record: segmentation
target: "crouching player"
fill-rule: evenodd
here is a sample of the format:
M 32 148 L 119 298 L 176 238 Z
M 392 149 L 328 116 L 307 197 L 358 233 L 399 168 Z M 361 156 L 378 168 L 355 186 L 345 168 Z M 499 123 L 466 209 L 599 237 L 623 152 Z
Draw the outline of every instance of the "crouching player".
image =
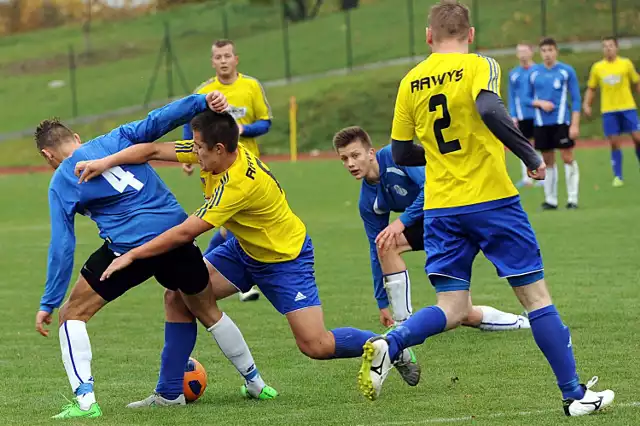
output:
M 76 171 L 82 171 L 81 180 L 88 180 L 119 164 L 138 164 L 153 160 L 177 161 L 193 163 L 198 162 L 214 189 L 212 197 L 188 219 L 146 244 L 119 257 L 103 274 L 103 279 L 108 279 L 117 271 L 169 251 L 216 227 L 223 226 L 235 235 L 205 255 L 211 285 L 216 299 L 222 299 L 256 284 L 265 296 L 280 313 L 286 316 L 299 349 L 310 358 L 320 359 L 361 357 L 363 344 L 376 333 L 346 327 L 326 330 L 314 274 L 314 248 L 303 223 L 290 209 L 282 187 L 268 167 L 238 143 L 238 127 L 232 116 L 227 113 L 204 112 L 191 121 L 194 137 L 193 143 L 160 143 L 140 144 L 103 159 L 83 164 Z M 420 369 L 409 351 L 399 353 L 395 367 L 409 385 L 417 385 L 420 375 Z
M 390 327 L 408 319 L 412 311 L 409 272 L 400 254 L 411 251 L 424 251 L 424 193 L 425 167 L 404 167 L 394 163 L 390 145 L 377 152 L 373 147 L 368 133 L 358 126 L 343 128 L 333 137 L 333 145 L 343 164 L 355 178 L 362 181 L 359 203 L 359 208 L 369 242 L 371 265 L 374 284 L 374 294 L 380 310 L 380 321 L 383 326 Z M 530 328 L 528 319 L 524 316 L 503 312 L 489 306 L 472 306 L 463 325 L 491 331 Z M 390 211 L 402 213 L 397 219 L 389 224 Z
M 106 134 L 82 144 L 79 136 L 56 120 L 48 120 L 41 123 L 35 134 L 37 149 L 55 170 L 49 186 L 49 198 L 51 221 L 51 234 L 45 291 L 36 316 L 36 330 L 44 336 L 49 336 L 44 324 L 51 324 L 52 311 L 63 301 L 72 273 L 75 245 L 74 214 L 86 215 L 96 223 L 106 243 L 88 258 L 68 299 L 59 311 L 59 337 L 63 363 L 76 399 L 54 418 L 97 418 L 103 414 L 94 396 L 94 379 L 91 369 L 92 352 L 86 324 L 100 309 L 129 290 L 154 276 L 158 282 L 178 296 L 187 312 L 192 312 L 188 325 L 171 321 L 172 314 L 168 312 L 165 334 L 181 334 L 180 344 L 164 349 L 171 349 L 173 377 L 164 381 L 158 392 L 178 388 L 176 398 L 184 404 L 182 378 L 187 360 L 195 344 L 195 329 L 194 316 L 207 327 L 222 350 L 246 379 L 248 387 L 260 387 L 254 393 L 259 394 L 265 386 L 257 371 L 248 348 L 239 330 L 229 317 L 219 311 L 208 283 L 208 272 L 200 251 L 192 239 L 176 245 L 173 250 L 140 261 L 105 280 L 100 277 L 112 260 L 145 243 L 186 219 L 187 215 L 149 164 L 111 167 L 89 183 L 80 185 L 73 171 L 78 162 L 103 157 L 143 141 L 154 140 L 186 122 L 209 107 L 221 110 L 227 107 L 226 99 L 216 91 L 206 95 L 193 95 L 151 112 L 146 119 L 121 126 Z M 241 354 L 245 363 L 237 362 Z

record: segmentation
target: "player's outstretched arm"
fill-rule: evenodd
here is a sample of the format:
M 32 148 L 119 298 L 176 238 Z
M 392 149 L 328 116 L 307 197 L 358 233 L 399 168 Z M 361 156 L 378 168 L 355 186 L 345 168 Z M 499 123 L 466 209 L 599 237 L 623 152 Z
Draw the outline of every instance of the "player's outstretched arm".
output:
M 476 107 L 484 123 L 494 135 L 518 157 L 525 163 L 529 170 L 533 171 L 537 170 L 541 167 L 542 162 L 528 140 L 524 136 L 515 126 L 508 114 L 501 99 L 496 93 L 484 90 L 481 90 L 476 99 Z M 544 177 L 537 176 L 536 179 L 543 179 Z
M 75 171 L 75 175 L 79 177 L 79 183 L 86 182 L 100 175 L 110 168 L 126 164 L 143 164 L 152 160 L 178 162 L 176 150 L 176 143 L 170 142 L 168 143 L 148 143 L 135 145 L 99 160 L 81 161 L 76 164 Z

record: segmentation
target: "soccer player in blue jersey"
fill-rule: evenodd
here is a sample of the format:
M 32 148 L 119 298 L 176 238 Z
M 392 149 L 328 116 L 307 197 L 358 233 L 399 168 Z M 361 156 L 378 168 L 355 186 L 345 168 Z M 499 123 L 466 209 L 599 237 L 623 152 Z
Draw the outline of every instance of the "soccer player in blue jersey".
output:
M 333 145 L 346 169 L 357 179 L 362 181 L 359 203 L 359 210 L 370 245 L 370 257 L 374 288 L 374 295 L 380 311 L 380 323 L 386 327 L 397 325 L 408 319 L 412 311 L 409 273 L 401 255 L 408 251 L 424 251 L 424 194 L 425 170 L 423 166 L 407 167 L 398 165 L 392 160 L 391 145 L 376 152 L 366 131 L 359 126 L 343 128 L 333 137 Z M 529 328 L 529 320 L 525 317 L 500 311 L 488 306 L 473 306 L 463 325 L 490 331 Z M 391 211 L 401 213 L 390 225 L 389 220 Z
M 525 103 L 529 89 L 529 78 L 532 68 L 535 64 L 533 60 L 533 49 L 532 45 L 523 42 L 518 44 L 516 48 L 516 55 L 519 61 L 519 65 L 510 70 L 508 82 L 509 104 L 509 112 L 513 119 L 515 124 L 527 139 L 532 140 L 534 129 L 534 107 Z M 524 162 L 521 161 L 522 176 L 520 181 L 515 185 L 519 187 L 530 186 L 535 183 L 528 175 L 528 170 Z M 541 180 L 536 182 L 542 184 Z
M 138 143 L 155 140 L 209 108 L 221 110 L 227 107 L 226 99 L 218 91 L 205 95 L 193 95 L 151 112 L 146 119 L 126 124 L 83 144 L 79 136 L 56 120 L 44 120 L 36 130 L 35 137 L 38 151 L 55 170 L 49 188 L 51 234 L 45 290 L 36 317 L 36 328 L 44 337 L 49 336 L 44 324 L 51 324 L 53 310 L 59 307 L 67 290 L 72 273 L 75 247 L 74 217 L 77 213 L 90 217 L 98 226 L 104 245 L 91 255 L 84 265 L 68 299 L 59 311 L 59 338 L 64 366 L 76 399 L 54 418 L 84 418 L 101 416 L 102 412 L 96 401 L 93 389 L 94 380 L 91 370 L 92 353 L 86 323 L 105 305 L 153 276 L 175 296 L 179 296 L 191 313 L 207 327 L 222 350 L 244 377 L 249 388 L 259 382 L 264 387 L 247 346 L 239 330 L 229 317 L 218 309 L 208 283 L 208 273 L 200 251 L 193 241 L 185 242 L 169 252 L 137 263 L 106 280 L 101 280 L 102 273 L 112 260 L 147 242 L 186 219 L 187 215 L 149 164 L 111 167 L 89 183 L 80 184 L 73 172 L 77 164 L 112 154 Z M 179 320 L 180 312 L 167 315 L 162 363 L 169 365 L 175 378 L 171 382 L 161 375 L 155 397 L 156 405 L 166 405 L 163 396 L 174 392 L 174 398 L 184 406 L 182 375 L 189 356 L 195 344 L 196 335 L 192 328 L 193 317 L 188 317 L 188 323 Z
M 400 83 L 395 106 L 392 130 L 392 149 L 394 162 L 407 166 L 426 165 L 425 198 L 425 249 L 427 253 L 426 271 L 437 292 L 437 304 L 420 310 L 388 334 L 369 339 L 364 347 L 363 362 L 357 378 L 361 392 L 370 399 L 376 399 L 393 361 L 401 350 L 423 343 L 427 338 L 457 327 L 469 312 L 471 271 L 474 260 L 480 250 L 494 265 L 499 275 L 506 278 L 528 314 L 534 339 L 553 371 L 563 398 L 565 415 L 576 416 L 590 414 L 611 404 L 615 396 L 612 390 L 597 392 L 590 389 L 597 381 L 595 377 L 586 386 L 581 384 L 577 372 L 569 329 L 564 325 L 547 289 L 540 250 L 535 234 L 520 203 L 518 192 L 506 171 L 504 145 L 526 163 L 532 178 L 541 180 L 545 175 L 545 165 L 528 141 L 514 125 L 500 98 L 500 68 L 496 60 L 469 52 L 469 45 L 473 42 L 475 30 L 470 24 L 468 8 L 454 0 L 443 0 L 431 8 L 427 38 L 433 53 L 410 71 Z M 415 135 L 421 144 L 412 143 Z
M 579 180 L 579 170 L 577 162 L 574 158 L 573 149 L 575 145 L 575 140 L 579 135 L 581 100 L 579 84 L 575 70 L 570 65 L 557 61 L 558 51 L 556 41 L 551 38 L 545 38 L 540 43 L 540 52 L 543 62 L 533 67 L 530 74 L 529 92 L 527 96 L 526 104 L 535 107 L 535 119 L 534 136 L 536 149 L 542 152 L 543 159 L 547 165 L 547 173 L 544 183 L 545 200 L 541 207 L 545 210 L 555 210 L 558 206 L 558 171 L 556 166 L 555 149 L 560 150 L 565 167 L 565 176 L 568 198 L 566 208 L 575 210 L 578 206 Z

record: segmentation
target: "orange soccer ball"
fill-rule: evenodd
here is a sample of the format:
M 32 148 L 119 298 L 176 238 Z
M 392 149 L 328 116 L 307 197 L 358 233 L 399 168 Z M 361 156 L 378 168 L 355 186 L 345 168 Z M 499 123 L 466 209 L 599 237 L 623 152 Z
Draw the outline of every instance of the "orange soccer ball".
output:
M 190 357 L 185 367 L 184 382 L 183 383 L 185 399 L 189 402 L 196 401 L 204 392 L 207 386 L 207 374 L 203 366 L 195 359 Z

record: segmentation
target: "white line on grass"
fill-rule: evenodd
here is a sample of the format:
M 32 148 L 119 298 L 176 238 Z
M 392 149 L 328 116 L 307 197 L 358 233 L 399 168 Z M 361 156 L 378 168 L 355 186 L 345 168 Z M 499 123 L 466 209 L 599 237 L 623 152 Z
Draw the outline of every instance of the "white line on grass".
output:
M 414 425 L 434 424 L 443 423 L 453 423 L 468 422 L 473 420 L 492 419 L 506 417 L 516 417 L 514 416 L 524 417 L 542 414 L 556 413 L 563 410 L 560 408 L 551 409 L 517 412 L 502 412 L 490 414 L 447 418 L 433 418 L 414 421 L 396 421 L 392 422 L 372 423 L 376 426 Z M 606 410 L 612 410 L 628 408 L 640 408 L 640 401 L 636 401 L 634 402 L 613 404 L 610 408 Z M 373 424 L 369 423 L 367 424 L 361 424 L 357 426 L 370 426 Z

